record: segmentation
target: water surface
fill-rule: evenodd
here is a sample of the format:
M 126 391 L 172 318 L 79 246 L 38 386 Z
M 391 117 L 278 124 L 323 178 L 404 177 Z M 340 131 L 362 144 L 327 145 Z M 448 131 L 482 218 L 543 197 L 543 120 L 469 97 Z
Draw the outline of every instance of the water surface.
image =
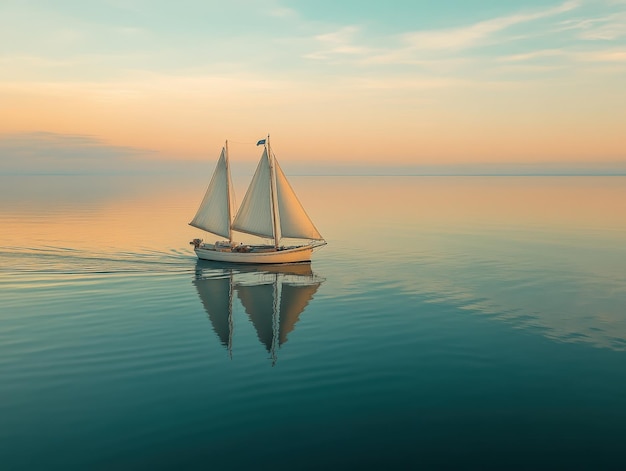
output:
M 329 243 L 310 265 L 263 269 L 197 262 L 188 241 L 203 234 L 187 225 L 207 185 L 203 178 L 163 177 L 22 176 L 0 178 L 0 453 L 3 469 L 163 469 L 177 467 L 228 469 L 307 469 L 359 467 L 521 469 L 620 469 L 626 428 L 626 177 L 294 177 L 290 179 L 307 211 Z M 237 194 L 242 196 L 246 178 L 237 181 Z

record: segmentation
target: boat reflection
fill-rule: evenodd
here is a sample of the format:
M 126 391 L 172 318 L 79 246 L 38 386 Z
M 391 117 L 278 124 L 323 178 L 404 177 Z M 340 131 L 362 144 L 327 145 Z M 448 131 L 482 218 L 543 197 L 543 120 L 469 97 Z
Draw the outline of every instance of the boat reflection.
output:
M 265 347 L 274 363 L 277 359 L 277 351 L 288 339 L 288 334 L 293 331 L 300 316 L 314 296 L 324 279 L 313 273 L 310 263 L 271 265 L 255 265 L 227 264 L 198 260 L 196 266 L 196 275 L 193 282 L 214 330 L 220 341 L 228 350 L 232 358 L 234 323 L 234 315 L 233 306 L 235 293 L 254 328 L 259 340 Z

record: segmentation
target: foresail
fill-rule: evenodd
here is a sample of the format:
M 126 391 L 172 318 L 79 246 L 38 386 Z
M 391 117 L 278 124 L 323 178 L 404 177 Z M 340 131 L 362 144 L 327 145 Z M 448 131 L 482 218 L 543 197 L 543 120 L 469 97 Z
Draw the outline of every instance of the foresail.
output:
M 273 238 L 274 236 L 272 217 L 269 158 L 265 149 L 250 185 L 232 225 L 232 229 L 238 231 L 264 237 Z
M 228 174 L 225 153 L 225 149 L 223 149 L 211 180 L 204 197 L 197 212 L 190 225 L 221 236 L 226 237 L 230 237 L 230 224 L 231 220 L 229 198 L 229 191 L 228 187 L 230 178 Z
M 281 237 L 299 238 L 319 240 L 323 239 L 304 209 L 279 165 L 277 160 L 274 160 L 276 174 L 278 205 L 280 220 Z

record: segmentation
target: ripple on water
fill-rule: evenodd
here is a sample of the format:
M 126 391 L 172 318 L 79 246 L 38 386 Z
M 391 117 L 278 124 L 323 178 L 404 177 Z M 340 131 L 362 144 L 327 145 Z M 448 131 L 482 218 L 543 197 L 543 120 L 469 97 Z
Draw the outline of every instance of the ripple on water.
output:
M 493 190 L 483 199 L 445 200 L 445 196 L 468 188 L 479 193 L 485 186 L 457 180 L 394 179 L 381 184 L 392 194 L 396 185 L 411 198 L 387 200 L 352 180 L 357 218 L 344 203 L 345 187 L 316 208 L 330 241 L 310 267 L 321 282 L 314 293 L 292 298 L 304 308 L 292 318 L 286 341 L 268 348 L 267 333 L 280 333 L 281 319 L 273 310 L 286 308 L 272 296 L 259 296 L 246 305 L 228 282 L 225 291 L 200 293 L 197 283 L 238 278 L 254 285 L 255 274 L 198 264 L 188 245 L 186 185 L 175 190 L 186 196 L 171 204 L 157 192 L 149 198 L 131 190 L 117 205 L 118 193 L 92 203 L 74 201 L 49 212 L 32 209 L 23 225 L 21 215 L 11 215 L 10 227 L 35 229 L 49 239 L 36 247 L 22 247 L 16 236 L 0 252 L 0 417 L 0 440 L 13 449 L 13 463 L 34 455 L 62 467 L 84 469 L 107 462 L 111 468 L 134 459 L 150 468 L 154 458 L 185 457 L 215 468 L 227 468 L 233 456 L 252 456 L 257 466 L 264 448 L 275 450 L 280 462 L 299 467 L 304 455 L 321 468 L 348 449 L 358 456 L 381 454 L 388 466 L 396 456 L 415 456 L 416 450 L 436 450 L 435 464 L 445 450 L 466 446 L 479 456 L 513 450 L 511 455 L 542 463 L 545 457 L 530 452 L 537 443 L 547 443 L 562 460 L 576 449 L 622 452 L 615 444 L 623 435 L 626 381 L 624 374 L 626 276 L 619 232 L 585 233 L 555 228 L 551 220 L 526 221 L 508 205 L 494 207 Z M 145 238 L 143 225 L 153 220 L 154 241 Z M 414 201 L 416 206 L 398 208 L 396 201 Z M 511 191 L 490 181 L 502 197 Z M 56 220 L 81 226 L 66 231 Z M 310 193 L 318 203 L 319 185 L 314 184 Z M 154 214 L 155 197 L 165 212 Z M 393 226 L 393 237 L 382 236 Z

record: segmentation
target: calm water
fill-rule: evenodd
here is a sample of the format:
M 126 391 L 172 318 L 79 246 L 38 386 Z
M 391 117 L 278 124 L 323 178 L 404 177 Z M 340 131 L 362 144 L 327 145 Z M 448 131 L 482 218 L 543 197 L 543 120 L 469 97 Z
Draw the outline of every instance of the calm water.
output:
M 188 226 L 207 182 L 198 177 L 0 177 L 0 461 L 3 469 L 337 469 L 362 468 L 623 469 L 626 428 L 626 178 L 486 177 L 293 177 L 292 184 L 329 245 L 317 253 L 312 265 L 263 270 L 197 262 L 187 241 L 202 234 Z

